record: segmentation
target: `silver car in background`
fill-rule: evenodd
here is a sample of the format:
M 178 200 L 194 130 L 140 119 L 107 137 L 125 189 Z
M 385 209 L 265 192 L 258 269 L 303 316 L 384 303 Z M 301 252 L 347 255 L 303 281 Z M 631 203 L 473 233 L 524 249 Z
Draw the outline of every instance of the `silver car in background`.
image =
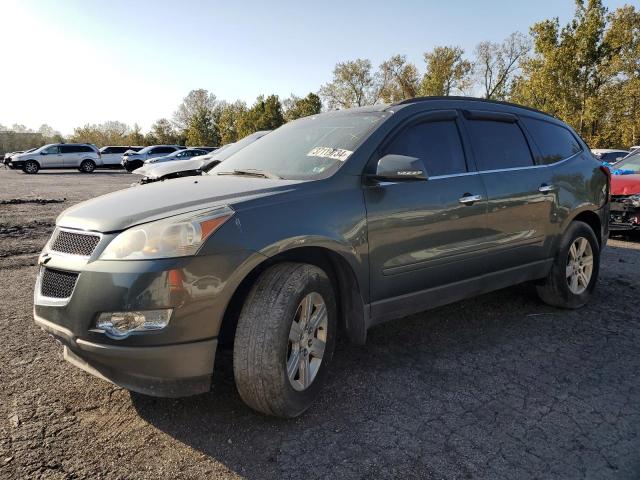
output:
M 176 151 L 168 155 L 164 156 L 156 157 L 144 161 L 144 165 L 159 163 L 175 161 L 182 161 L 190 159 L 194 157 L 201 156 L 209 154 L 207 150 L 195 148 L 188 148 Z
M 17 169 L 21 169 L 28 174 L 35 174 L 42 169 L 65 168 L 74 168 L 83 173 L 92 173 L 96 167 L 102 165 L 102 161 L 100 153 L 98 149 L 95 145 L 86 143 L 58 143 L 54 144 L 47 144 L 30 152 L 14 155 L 9 159 L 9 167 Z

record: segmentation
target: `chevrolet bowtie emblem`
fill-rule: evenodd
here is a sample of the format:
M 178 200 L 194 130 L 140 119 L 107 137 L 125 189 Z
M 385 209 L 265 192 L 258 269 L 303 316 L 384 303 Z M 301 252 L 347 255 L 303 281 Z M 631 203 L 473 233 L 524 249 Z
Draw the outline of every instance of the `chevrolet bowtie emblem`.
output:
M 49 262 L 51 258 L 48 254 L 42 254 L 39 259 L 38 263 L 39 265 L 43 265 Z

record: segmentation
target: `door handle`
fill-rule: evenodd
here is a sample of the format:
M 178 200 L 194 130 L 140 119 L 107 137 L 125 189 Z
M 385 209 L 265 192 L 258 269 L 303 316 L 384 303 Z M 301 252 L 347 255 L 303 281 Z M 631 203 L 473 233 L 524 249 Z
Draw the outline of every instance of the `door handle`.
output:
M 553 185 L 549 185 L 544 183 L 538 188 L 539 192 L 544 193 L 546 194 L 555 190 L 555 188 Z
M 467 193 L 465 193 L 460 199 L 459 197 L 459 202 L 465 205 L 471 205 L 476 202 L 480 201 L 484 198 L 480 195 L 474 195 Z

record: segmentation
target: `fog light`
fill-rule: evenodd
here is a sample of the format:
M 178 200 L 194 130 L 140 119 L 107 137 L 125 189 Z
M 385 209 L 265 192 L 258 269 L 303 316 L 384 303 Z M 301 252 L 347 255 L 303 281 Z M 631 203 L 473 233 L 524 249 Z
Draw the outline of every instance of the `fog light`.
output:
M 124 312 L 105 312 L 100 314 L 96 322 L 96 330 L 106 334 L 108 336 L 117 339 L 123 339 L 135 332 L 142 332 L 158 330 L 165 328 L 168 324 L 172 313 L 172 309 Z

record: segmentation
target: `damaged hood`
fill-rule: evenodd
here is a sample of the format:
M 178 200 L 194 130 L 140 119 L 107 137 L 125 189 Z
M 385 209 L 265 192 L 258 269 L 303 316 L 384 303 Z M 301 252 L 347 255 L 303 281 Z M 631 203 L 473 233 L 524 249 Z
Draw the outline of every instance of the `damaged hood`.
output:
M 135 225 L 195 210 L 225 205 L 233 206 L 242 202 L 258 198 L 281 195 L 296 189 L 297 185 L 304 182 L 297 180 L 275 180 L 259 178 L 235 176 L 205 176 L 178 179 L 167 182 L 160 182 L 134 188 L 129 188 L 98 197 L 73 206 L 61 213 L 56 222 L 57 226 L 95 231 L 104 233 L 123 230 Z
M 640 193 L 640 174 L 635 174 L 631 175 L 613 175 L 611 178 L 611 195 L 631 195 Z
M 206 162 L 201 156 L 186 160 L 176 160 L 154 164 L 155 163 L 146 164 L 142 167 L 135 170 L 132 173 L 150 178 L 160 178 L 166 175 L 183 171 L 197 170 Z

